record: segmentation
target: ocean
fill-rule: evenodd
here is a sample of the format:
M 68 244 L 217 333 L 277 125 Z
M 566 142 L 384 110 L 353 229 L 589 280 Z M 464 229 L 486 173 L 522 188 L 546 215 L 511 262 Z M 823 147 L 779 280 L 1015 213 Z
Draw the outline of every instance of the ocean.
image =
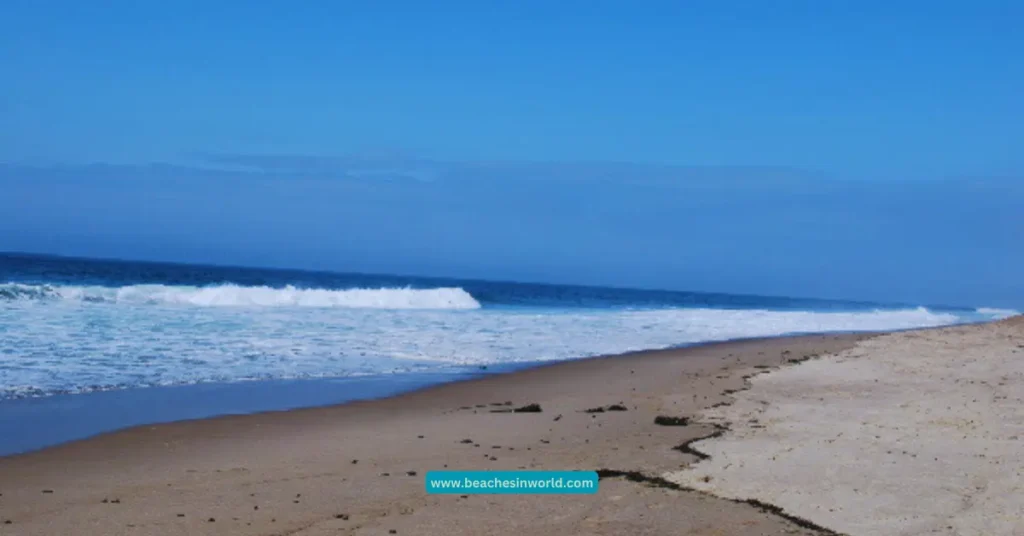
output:
M 211 382 L 407 374 L 442 371 L 446 369 L 561 360 L 732 339 L 801 333 L 903 329 L 985 320 L 1008 315 L 1010 311 L 751 296 L 336 273 L 95 260 L 0 254 L 0 399 Z
M 23 426 L 28 418 L 36 422 L 47 408 L 77 408 L 90 408 L 84 400 L 153 401 L 151 415 L 134 413 L 129 423 L 154 422 L 236 411 L 275 409 L 358 398 L 441 382 L 486 370 L 499 371 L 539 363 L 735 339 L 805 333 L 893 330 L 991 320 L 1008 316 L 1015 311 L 966 307 L 947 307 L 558 285 L 82 259 L 0 253 L 0 427 Z M 188 392 L 211 401 L 207 408 L 180 414 L 157 406 L 175 405 L 174 387 L 205 386 Z M 262 398 L 258 404 L 238 404 L 218 409 L 215 400 L 234 396 Z M 268 384 L 293 394 L 288 403 L 268 401 Z M 136 393 L 130 396 L 81 398 L 108 392 Z M 103 424 L 105 430 L 125 422 Z

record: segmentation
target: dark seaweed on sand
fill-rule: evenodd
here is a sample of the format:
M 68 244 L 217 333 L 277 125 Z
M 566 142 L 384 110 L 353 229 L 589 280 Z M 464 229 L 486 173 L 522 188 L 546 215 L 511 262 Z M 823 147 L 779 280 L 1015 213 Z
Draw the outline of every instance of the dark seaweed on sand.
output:
M 531 403 L 518 408 L 513 409 L 497 410 L 491 410 L 492 413 L 539 413 L 543 411 L 540 405 L 536 403 Z
M 661 416 L 657 416 L 654 421 L 655 424 L 665 426 L 685 426 L 689 424 L 689 418 L 685 417 L 677 417 Z
M 600 413 L 616 411 L 628 411 L 628 408 L 621 404 L 613 404 L 606 407 L 596 407 L 587 409 L 582 412 L 586 413 Z

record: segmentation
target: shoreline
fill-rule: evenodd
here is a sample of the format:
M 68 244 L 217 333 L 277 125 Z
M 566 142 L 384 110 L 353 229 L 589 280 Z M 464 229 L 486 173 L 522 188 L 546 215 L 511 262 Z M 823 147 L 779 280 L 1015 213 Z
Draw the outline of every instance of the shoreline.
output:
M 482 371 L 452 371 L 444 373 L 398 374 L 385 376 L 290 379 L 220 383 L 207 383 L 110 390 L 7 400 L 0 402 L 0 430 L 17 430 L 18 434 L 0 433 L 0 458 L 34 452 L 76 441 L 87 440 L 105 434 L 133 428 L 234 416 L 293 411 L 298 409 L 335 406 L 361 400 L 374 400 L 398 395 L 427 386 L 447 383 L 478 375 Z
M 862 534 L 835 526 L 830 517 L 764 494 L 720 492 L 714 488 L 721 471 L 732 466 L 714 446 L 737 441 L 735 436 L 763 426 L 707 418 L 748 408 L 762 382 L 804 373 L 797 385 L 807 385 L 809 370 L 846 357 L 896 359 L 914 357 L 889 341 L 932 341 L 930 348 L 974 348 L 975 362 L 992 349 L 977 342 L 996 333 L 1006 352 L 1019 353 L 1024 316 L 990 322 L 884 332 L 765 337 L 547 363 L 414 389 L 389 397 L 330 405 L 137 426 L 0 459 L 0 532 L 7 534 L 211 534 L 316 536 L 330 534 L 514 534 L 518 536 L 553 536 L 557 534 L 812 535 Z M 422 475 L 441 470 L 597 470 L 601 489 L 594 495 L 540 496 L 426 495 Z M 788 452 L 804 442 L 772 436 L 768 443 L 753 443 L 754 451 Z M 784 495 L 808 487 L 802 483 L 790 491 L 785 479 L 762 476 L 761 484 Z M 516 413 L 509 409 L 537 403 L 540 412 Z M 758 482 L 755 475 L 732 480 L 742 487 Z M 711 474 L 711 484 L 679 476 Z M 841 506 L 864 509 L 862 501 L 844 499 Z M 830 412 L 835 403 L 810 404 Z M 813 505 L 822 493 L 811 493 Z
M 40 397 L 30 397 L 0 401 L 0 429 L 19 430 L 19 435 L 0 440 L 0 458 L 32 453 L 78 441 L 83 441 L 135 428 L 238 416 L 278 413 L 331 407 L 395 397 L 456 383 L 593 360 L 624 359 L 654 353 L 669 352 L 736 343 L 752 343 L 782 339 L 824 336 L 871 336 L 886 332 L 817 332 L 699 342 L 660 349 L 651 349 L 554 361 L 536 361 L 484 366 L 458 366 L 445 371 L 385 374 L 362 377 L 332 377 L 220 382 L 105 390 L 82 393 L 65 393 Z
M 606 474 L 594 496 L 437 496 L 424 493 L 422 475 L 434 469 L 483 470 L 604 470 L 655 476 L 688 465 L 698 458 L 675 448 L 714 431 L 702 425 L 668 426 L 654 424 L 657 416 L 690 418 L 704 408 L 728 402 L 749 375 L 803 357 L 839 351 L 878 334 L 763 338 L 557 362 L 513 372 L 432 386 L 388 398 L 321 407 L 140 426 L 0 459 L 0 519 L 13 534 L 245 534 L 402 534 L 453 534 L 672 533 L 713 534 L 711 527 L 729 534 L 823 534 L 760 508 L 696 493 L 654 487 Z M 533 403 L 541 405 L 540 413 L 508 413 L 504 410 Z M 628 411 L 587 412 L 621 403 Z

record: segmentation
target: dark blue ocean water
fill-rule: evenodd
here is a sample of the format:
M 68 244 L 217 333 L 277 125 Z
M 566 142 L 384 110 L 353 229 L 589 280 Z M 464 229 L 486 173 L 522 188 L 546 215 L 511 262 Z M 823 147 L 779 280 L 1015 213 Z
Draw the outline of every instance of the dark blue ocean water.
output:
M 35 285 L 54 285 L 120 287 L 135 285 L 202 286 L 231 284 L 250 287 L 284 288 L 290 286 L 301 289 L 406 288 L 416 289 L 463 288 L 484 307 L 516 306 L 570 308 L 634 308 L 701 307 L 739 309 L 846 311 L 911 308 L 917 305 L 727 294 L 507 282 L 352 273 L 339 273 L 293 270 L 84 259 L 20 254 L 0 254 L 0 284 L 14 282 Z M 0 298 L 15 298 L 13 289 L 0 287 Z M 969 308 L 947 308 L 968 312 Z

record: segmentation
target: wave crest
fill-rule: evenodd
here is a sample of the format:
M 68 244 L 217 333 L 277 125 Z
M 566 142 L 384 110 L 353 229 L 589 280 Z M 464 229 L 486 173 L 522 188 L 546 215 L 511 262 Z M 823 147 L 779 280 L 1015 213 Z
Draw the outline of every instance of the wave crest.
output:
M 232 284 L 205 286 L 134 285 L 119 287 L 35 285 L 9 283 L 0 285 L 0 300 L 62 300 L 92 302 L 140 304 L 174 304 L 210 307 L 317 307 L 391 309 L 478 309 L 482 305 L 470 294 L 459 287 L 425 289 L 399 288 L 308 289 L 289 286 L 278 288 L 263 286 L 243 286 Z

